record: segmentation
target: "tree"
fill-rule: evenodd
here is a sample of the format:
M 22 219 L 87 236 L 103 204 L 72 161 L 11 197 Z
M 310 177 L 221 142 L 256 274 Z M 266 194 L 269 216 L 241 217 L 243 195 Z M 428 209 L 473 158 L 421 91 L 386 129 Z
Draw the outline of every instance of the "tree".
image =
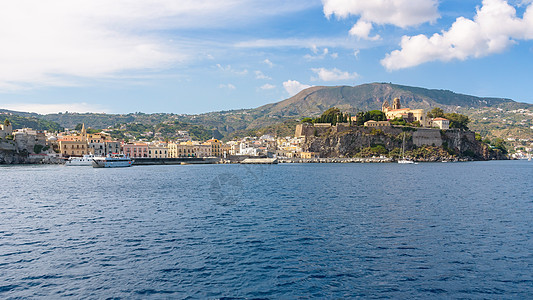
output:
M 370 120 L 379 121 L 386 121 L 386 114 L 379 110 L 371 110 L 373 111 L 363 112 L 359 112 L 357 115 L 357 125 L 360 126 L 364 125 L 364 123 Z
M 312 118 L 306 117 L 307 118 L 303 118 L 301 121 L 301 123 L 310 123 L 314 120 Z
M 441 108 L 437 107 L 436 107 L 427 113 L 427 117 L 432 119 L 435 118 L 444 117 L 444 112 Z
M 321 116 L 314 120 L 315 123 L 329 123 L 333 125 L 336 125 L 336 123 L 341 122 L 346 122 L 347 119 L 345 114 L 341 113 L 339 108 L 333 107 L 324 112 Z
M 505 146 L 505 142 L 504 140 L 500 138 L 497 138 L 493 140 L 492 145 L 495 149 L 497 149 L 501 150 L 503 154 L 506 154 L 507 152 L 507 150 Z
M 467 126 L 470 121 L 468 117 L 464 115 L 455 113 L 449 113 L 444 115 L 444 117 L 450 121 L 450 128 L 455 128 L 465 130 L 469 130 L 468 126 Z
M 78 123 L 75 128 L 74 130 L 79 131 L 82 129 L 82 124 L 80 123 Z
M 6 127 L 11 125 L 11 122 L 6 118 L 4 121 L 4 126 Z

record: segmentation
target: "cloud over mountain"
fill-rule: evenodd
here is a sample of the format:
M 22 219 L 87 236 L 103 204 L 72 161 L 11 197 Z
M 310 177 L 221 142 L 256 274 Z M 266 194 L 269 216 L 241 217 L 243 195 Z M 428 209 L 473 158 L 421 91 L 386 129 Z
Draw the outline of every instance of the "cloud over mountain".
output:
M 312 87 L 309 85 L 303 84 L 298 81 L 294 80 L 290 80 L 283 82 L 284 89 L 290 94 L 288 95 L 292 96 L 307 88 Z
M 330 81 L 342 81 L 355 79 L 359 77 L 360 76 L 356 73 L 351 73 L 339 70 L 340 69 L 335 68 L 331 69 L 321 68 L 313 68 L 312 71 L 319 76 L 317 77 L 319 78 L 313 78 L 313 80 Z

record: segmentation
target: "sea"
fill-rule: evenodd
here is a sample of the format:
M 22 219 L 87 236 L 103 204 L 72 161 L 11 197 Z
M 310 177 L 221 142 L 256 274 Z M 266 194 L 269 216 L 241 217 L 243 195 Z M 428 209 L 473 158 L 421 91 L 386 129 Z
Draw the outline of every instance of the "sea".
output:
M 325 299 L 381 298 L 404 299 L 533 299 L 533 161 L 491 161 L 485 162 L 398 164 L 311 164 L 135 166 L 130 168 L 100 169 L 51 165 L 0 166 L 0 299 L 19 299 Z

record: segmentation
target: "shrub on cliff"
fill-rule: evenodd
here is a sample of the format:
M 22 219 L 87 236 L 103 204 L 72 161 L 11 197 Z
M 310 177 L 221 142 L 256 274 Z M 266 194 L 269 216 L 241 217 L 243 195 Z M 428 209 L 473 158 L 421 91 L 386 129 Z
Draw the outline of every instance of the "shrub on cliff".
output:
M 362 148 L 358 155 L 358 156 L 363 157 L 367 157 L 383 155 L 388 154 L 388 150 L 382 145 L 380 144 L 376 144 L 378 145 L 373 145 L 370 147 Z

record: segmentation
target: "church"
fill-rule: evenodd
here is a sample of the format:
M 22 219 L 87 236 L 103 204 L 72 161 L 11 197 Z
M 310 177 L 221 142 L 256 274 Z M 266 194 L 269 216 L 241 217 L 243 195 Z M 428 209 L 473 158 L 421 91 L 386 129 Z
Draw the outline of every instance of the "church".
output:
M 393 101 L 392 107 L 390 106 L 388 101 L 386 99 L 382 106 L 382 111 L 386 116 L 388 120 L 392 120 L 396 118 L 402 118 L 410 123 L 417 121 L 424 127 L 429 127 L 428 119 L 423 109 L 419 109 L 401 108 L 400 98 L 395 98 Z

